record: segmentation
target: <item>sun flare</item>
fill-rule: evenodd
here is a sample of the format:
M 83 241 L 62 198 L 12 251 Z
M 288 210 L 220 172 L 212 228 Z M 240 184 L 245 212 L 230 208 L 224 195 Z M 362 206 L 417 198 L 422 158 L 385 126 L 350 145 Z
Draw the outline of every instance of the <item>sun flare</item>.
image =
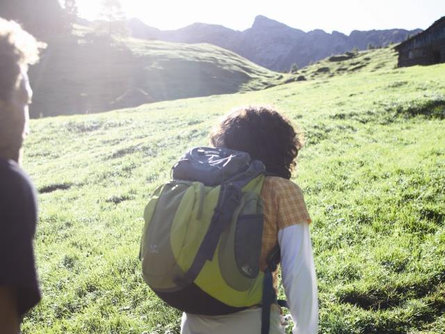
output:
M 106 3 L 120 3 L 121 13 L 127 18 L 138 18 L 148 25 L 162 30 L 179 29 L 196 22 L 221 25 L 232 29 L 243 30 L 250 28 L 257 15 L 263 15 L 292 27 L 306 31 L 314 29 L 322 29 L 329 33 L 334 30 L 348 34 L 353 30 L 390 29 L 395 28 L 413 29 L 418 28 L 426 29 L 436 18 L 438 12 L 445 12 L 445 0 L 424 0 L 421 7 L 416 0 L 396 0 L 389 2 L 385 0 L 364 1 L 358 2 L 351 0 L 338 0 L 334 2 L 323 0 L 301 1 L 290 0 L 262 1 L 250 1 L 228 0 L 221 2 L 217 2 L 205 0 L 150 0 L 146 1 L 136 0 L 76 0 L 79 16 L 89 20 L 104 19 Z M 62 6 L 66 0 L 59 0 Z M 379 9 L 385 7 L 385 12 Z M 411 19 L 414 15 L 416 20 Z
M 230 18 L 236 25 L 246 21 L 250 24 L 251 22 L 242 14 L 245 6 L 244 4 L 239 4 L 235 12 L 231 6 L 222 6 L 215 10 L 215 5 L 209 1 L 201 0 L 180 1 L 176 0 L 170 0 L 143 2 L 139 0 L 77 0 L 78 13 L 80 17 L 90 20 L 98 20 L 104 18 L 106 9 L 114 4 L 120 6 L 121 14 L 127 18 L 138 18 L 142 20 L 150 26 L 165 30 L 182 28 L 194 22 L 219 24 L 223 24 L 225 18 Z M 60 0 L 63 4 L 63 0 Z

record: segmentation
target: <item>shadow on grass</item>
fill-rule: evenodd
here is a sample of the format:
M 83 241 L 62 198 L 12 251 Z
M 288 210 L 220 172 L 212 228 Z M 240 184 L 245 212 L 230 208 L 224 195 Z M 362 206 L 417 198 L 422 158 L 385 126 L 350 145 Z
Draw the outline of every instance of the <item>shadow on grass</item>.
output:
M 107 203 L 111 203 L 118 204 L 125 201 L 133 199 L 134 198 L 128 195 L 115 195 L 117 196 L 112 196 L 107 199 L 106 200 Z
M 339 302 L 352 304 L 366 310 L 384 310 L 399 306 L 409 300 L 414 299 L 419 299 L 434 295 L 438 289 L 443 289 L 445 284 L 445 269 L 443 269 L 435 275 L 427 279 L 417 281 L 411 284 L 392 286 L 387 286 L 383 285 L 379 287 L 372 287 L 366 291 L 360 291 L 353 289 L 348 289 L 339 293 Z
M 445 272 L 442 272 L 430 281 L 403 286 L 392 289 L 389 287 L 378 289 L 374 289 L 364 292 L 351 291 L 340 297 L 341 302 L 349 303 L 368 311 L 370 311 L 370 318 L 365 317 L 356 324 L 362 333 L 395 334 L 407 333 L 413 324 L 417 324 L 417 329 L 422 329 L 427 328 L 429 324 L 434 323 L 438 317 L 444 314 L 445 310 Z M 413 303 L 414 308 L 406 314 L 400 312 L 399 306 L 402 308 L 404 303 Z M 374 318 L 375 312 L 380 312 L 381 316 Z M 418 302 L 416 308 L 416 304 L 414 301 Z
M 422 103 L 417 103 L 411 106 L 406 107 L 400 106 L 396 109 L 396 115 L 401 116 L 407 118 L 415 117 L 421 115 L 431 119 L 438 119 L 443 120 L 445 117 L 445 99 L 438 99 L 434 100 L 430 100 Z
M 58 184 L 53 184 L 39 188 L 38 191 L 40 194 L 49 193 L 53 192 L 57 190 L 66 190 L 72 187 L 73 184 L 69 183 L 62 183 Z

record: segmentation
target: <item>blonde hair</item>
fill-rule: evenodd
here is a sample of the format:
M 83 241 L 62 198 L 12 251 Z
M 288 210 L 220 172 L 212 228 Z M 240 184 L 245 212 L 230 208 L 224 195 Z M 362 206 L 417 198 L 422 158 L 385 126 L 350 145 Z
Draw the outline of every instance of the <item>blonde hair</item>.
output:
M 29 33 L 22 29 L 20 25 L 13 21 L 10 21 L 0 18 L 0 100 L 4 101 L 8 101 L 13 90 L 17 87 L 22 67 L 25 66 L 35 64 L 39 58 L 39 50 L 47 46 L 43 43 L 39 42 Z

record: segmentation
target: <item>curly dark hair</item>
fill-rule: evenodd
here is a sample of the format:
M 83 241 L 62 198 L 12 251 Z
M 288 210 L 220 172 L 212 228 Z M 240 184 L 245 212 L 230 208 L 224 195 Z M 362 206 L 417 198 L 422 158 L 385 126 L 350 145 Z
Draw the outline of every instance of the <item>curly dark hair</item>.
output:
M 300 149 L 303 145 L 302 135 L 296 132 L 289 120 L 272 108 L 264 106 L 249 106 L 237 109 L 228 114 L 215 128 L 210 135 L 211 144 L 216 147 L 224 147 L 249 153 L 252 159 L 260 160 L 265 164 L 267 173 L 289 179 L 292 171 L 296 165 L 296 158 Z

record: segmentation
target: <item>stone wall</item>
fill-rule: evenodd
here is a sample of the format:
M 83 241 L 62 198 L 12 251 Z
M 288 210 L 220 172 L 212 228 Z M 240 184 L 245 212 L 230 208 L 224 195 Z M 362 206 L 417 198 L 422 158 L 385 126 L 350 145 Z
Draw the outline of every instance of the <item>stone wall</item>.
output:
M 417 65 L 428 65 L 445 62 L 445 17 L 443 17 L 434 23 L 431 27 L 397 46 L 396 49 L 399 53 L 398 62 L 398 67 Z

